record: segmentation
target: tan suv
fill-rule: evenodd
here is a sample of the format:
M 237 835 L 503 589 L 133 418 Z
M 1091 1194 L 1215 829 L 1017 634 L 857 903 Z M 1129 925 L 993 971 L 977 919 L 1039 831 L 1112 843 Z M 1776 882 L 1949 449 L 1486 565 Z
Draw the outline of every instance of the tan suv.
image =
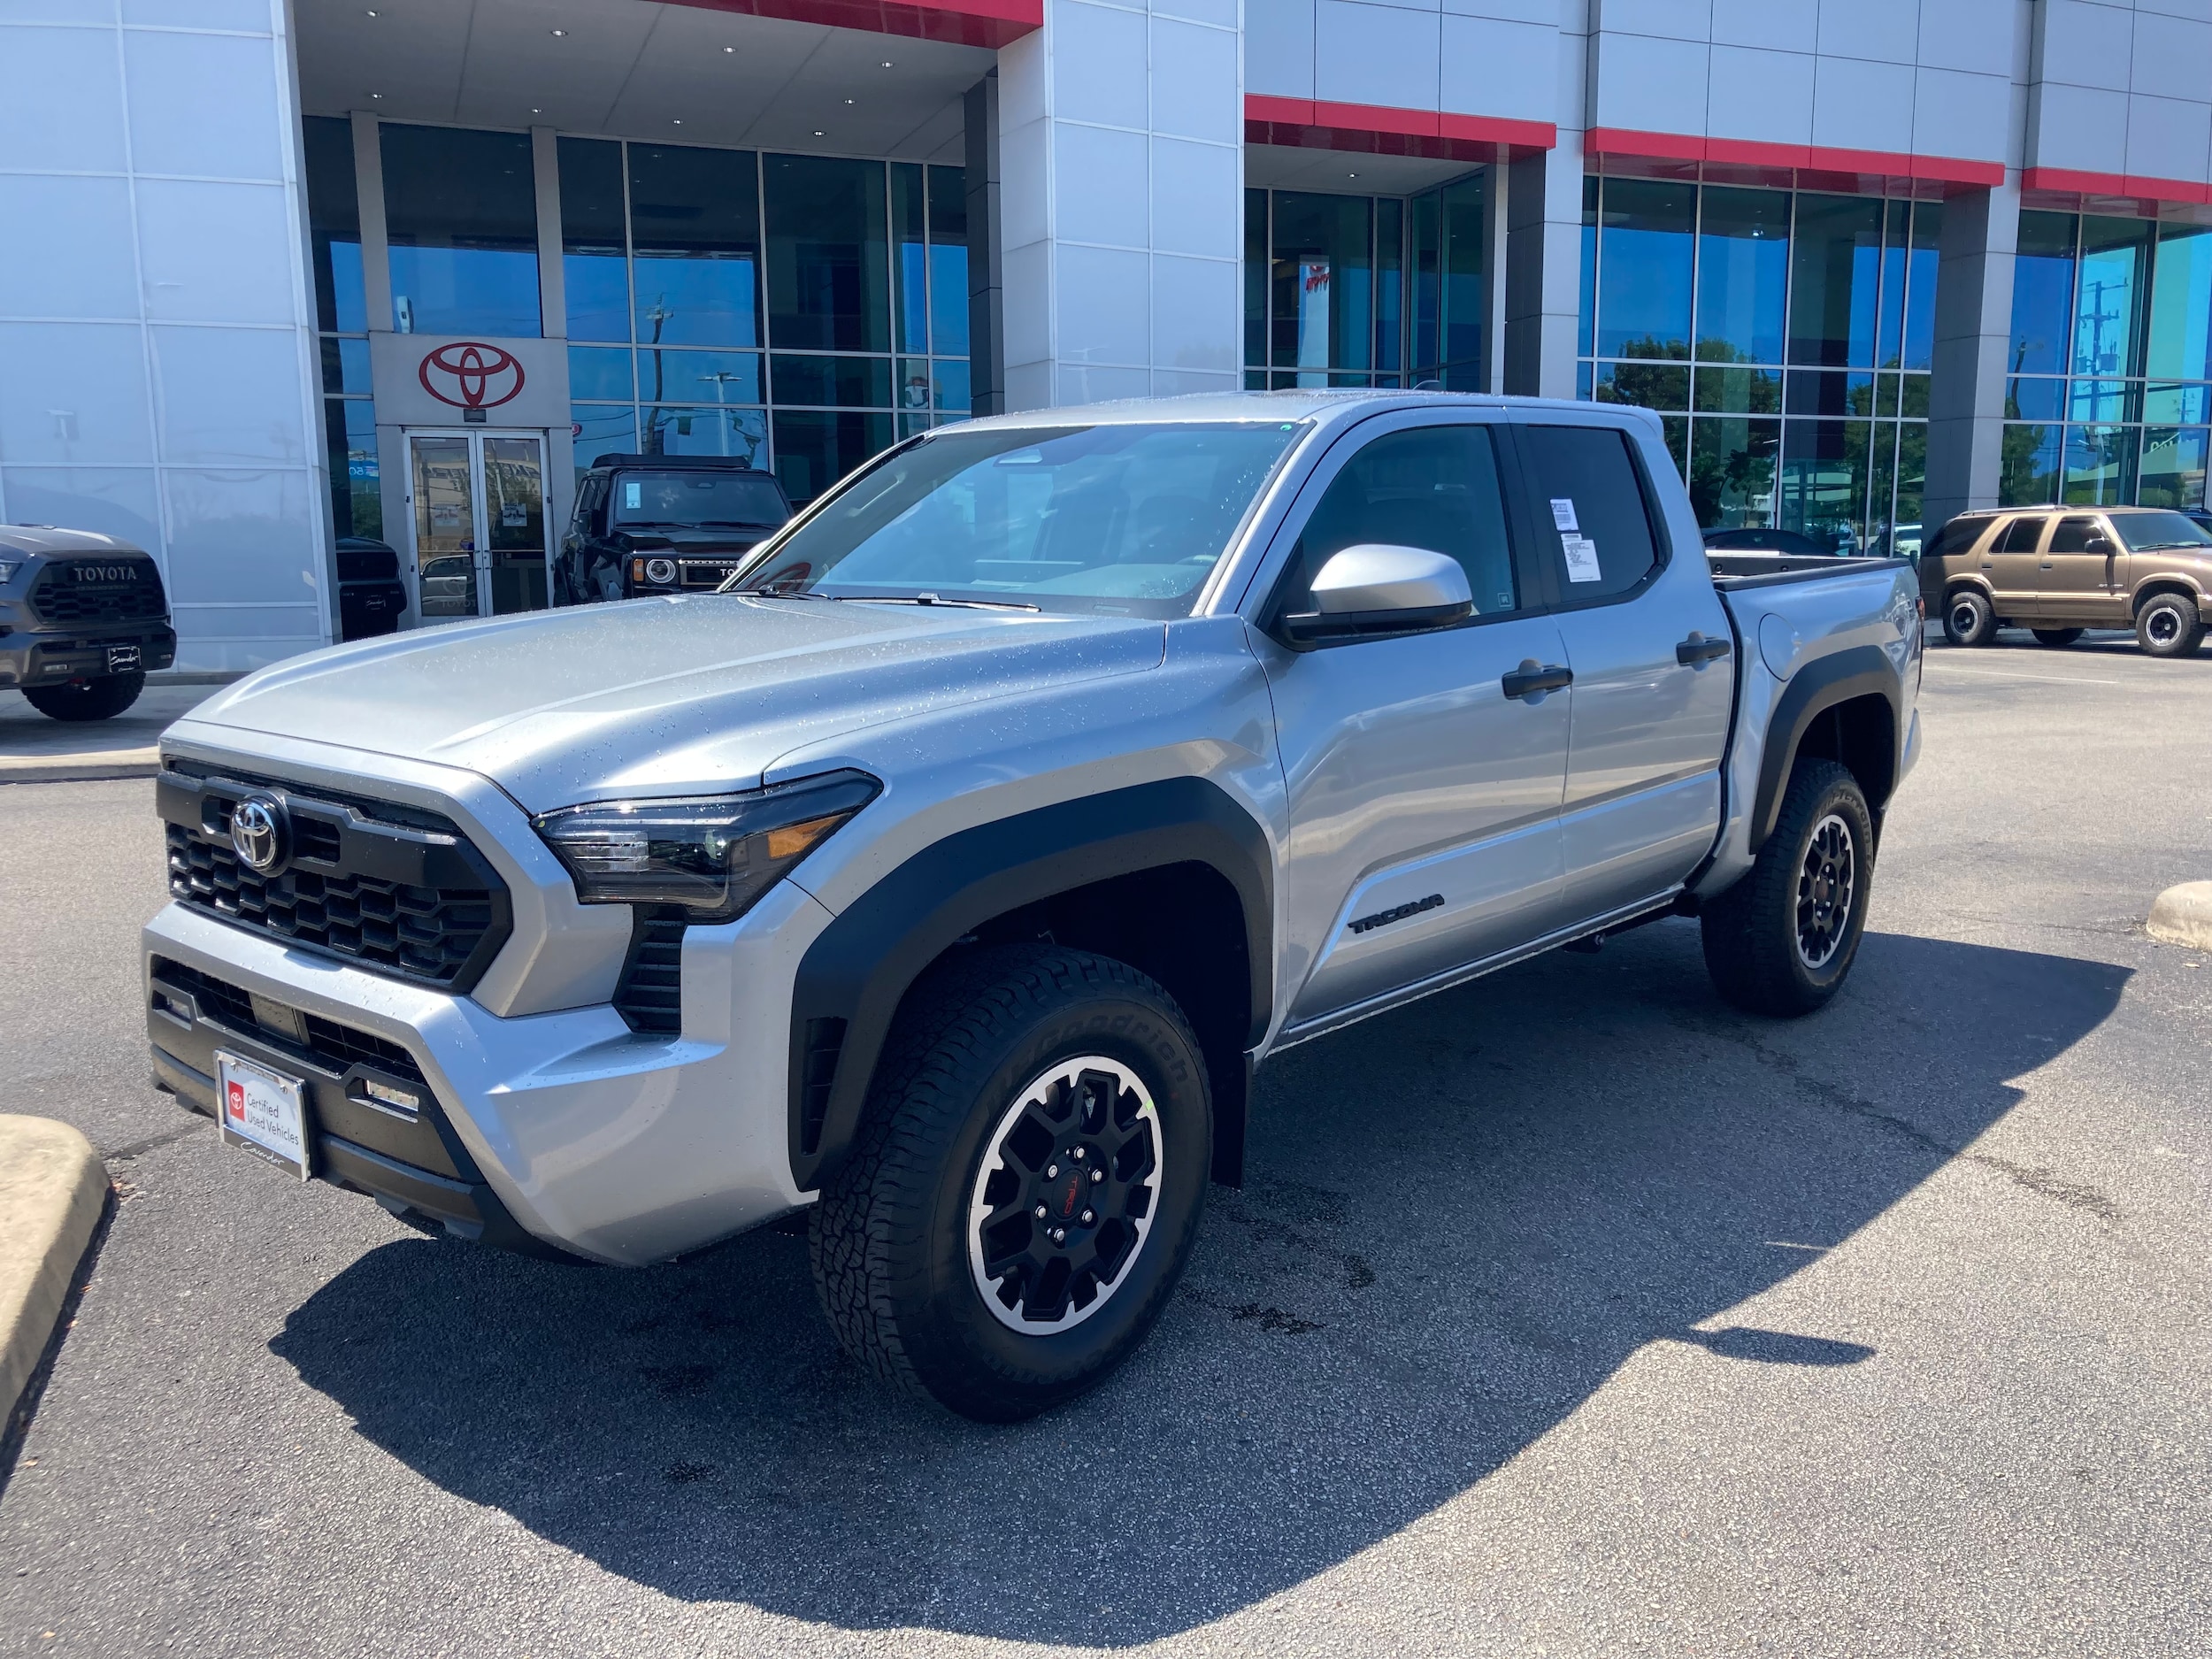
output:
M 2093 510 L 2041 507 L 1967 513 L 1951 519 L 1924 551 L 1920 565 L 1923 595 L 1954 645 L 1988 645 L 2001 626 L 2025 626 L 2047 646 L 2070 646 L 2088 628 L 2133 628 L 2147 654 L 2178 657 L 2196 651 L 2212 618 L 2212 534 L 2179 511 L 2125 507 Z

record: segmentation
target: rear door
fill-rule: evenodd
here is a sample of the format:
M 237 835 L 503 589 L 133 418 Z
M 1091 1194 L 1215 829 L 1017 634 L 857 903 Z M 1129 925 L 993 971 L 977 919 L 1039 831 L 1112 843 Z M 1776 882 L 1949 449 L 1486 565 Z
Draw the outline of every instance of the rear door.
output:
M 1993 606 L 2001 620 L 2030 619 L 2040 615 L 2042 578 L 2040 549 L 2049 516 L 2045 514 L 2022 514 L 2004 525 L 1980 555 L 1979 573 L 1990 585 Z
M 2094 514 L 2070 514 L 2058 518 L 2039 560 L 2039 613 L 2044 618 L 2081 626 L 2126 626 L 2130 619 L 2120 581 L 2124 574 L 2117 541 L 2101 516 Z
M 1653 478 L 1670 460 L 1617 426 L 1531 411 L 1517 427 L 1556 618 L 1574 681 L 1570 757 L 1561 823 L 1568 907 L 1578 922 L 1608 914 L 1665 891 L 1683 879 L 1709 851 L 1720 819 L 1720 769 L 1734 702 L 1732 630 L 1698 541 L 1672 536 Z
M 1558 815 L 1567 760 L 1570 696 L 1560 689 L 1508 695 L 1505 678 L 1527 664 L 1560 665 L 1559 631 L 1533 594 L 1509 516 L 1509 454 L 1489 423 L 1424 410 L 1369 422 L 1341 443 L 1305 486 L 1284 533 L 1295 538 L 1258 619 L 1310 608 L 1310 582 L 1330 554 L 1363 541 L 1424 548 L 1455 557 L 1466 570 L 1478 614 L 1451 628 L 1401 637 L 1348 640 L 1294 651 L 1263 633 L 1254 636 L 1271 683 L 1288 799 L 1289 834 L 1281 887 L 1287 974 L 1303 979 L 1290 1012 L 1295 1026 L 1532 940 L 1558 924 L 1562 870 Z

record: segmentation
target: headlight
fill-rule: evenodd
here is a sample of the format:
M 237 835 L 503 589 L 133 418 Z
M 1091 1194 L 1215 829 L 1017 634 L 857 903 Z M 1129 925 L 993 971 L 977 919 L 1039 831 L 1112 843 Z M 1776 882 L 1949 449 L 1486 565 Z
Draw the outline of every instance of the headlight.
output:
M 580 902 L 666 904 L 684 907 L 699 921 L 727 921 L 738 916 L 881 791 L 879 780 L 863 772 L 847 771 L 733 795 L 588 803 L 539 815 L 532 824 L 572 875 Z
M 20 561 L 0 560 L 0 586 L 12 580 L 19 566 Z
M 657 557 L 644 561 L 642 568 L 645 580 L 653 583 L 662 585 L 672 584 L 677 579 L 677 567 L 673 560 Z

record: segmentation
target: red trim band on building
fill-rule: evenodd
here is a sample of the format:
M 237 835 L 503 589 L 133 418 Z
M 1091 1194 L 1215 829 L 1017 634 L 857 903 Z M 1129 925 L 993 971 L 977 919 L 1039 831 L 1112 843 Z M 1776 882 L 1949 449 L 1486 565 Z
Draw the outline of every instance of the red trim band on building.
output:
M 2107 173 L 2040 166 L 2025 169 L 2021 180 L 2024 190 L 2123 198 L 2156 204 L 2212 204 L 2212 185 L 2139 175 Z
M 1557 143 L 1557 128 L 1549 123 L 1386 106 L 1377 106 L 1249 94 L 1245 98 L 1245 135 L 1247 142 L 1373 154 L 1407 156 L 1476 163 L 1492 161 L 1514 153 L 1553 149 Z
M 880 34 L 996 49 L 1042 27 L 1042 0 L 930 0 L 926 4 L 907 0 L 677 0 L 700 8 Z
M 1705 162 L 1850 174 L 1986 188 L 2003 182 L 2002 164 L 1951 157 L 1594 127 L 1584 135 L 1586 153 L 1691 162 Z

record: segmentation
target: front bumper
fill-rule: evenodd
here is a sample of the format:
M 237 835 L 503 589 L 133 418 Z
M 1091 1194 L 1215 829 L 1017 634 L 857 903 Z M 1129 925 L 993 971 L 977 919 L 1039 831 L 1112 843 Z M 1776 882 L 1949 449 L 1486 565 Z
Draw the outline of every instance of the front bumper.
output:
M 785 882 L 736 923 L 688 930 L 682 952 L 683 1033 L 673 1039 L 634 1033 L 608 1004 L 502 1018 L 472 999 L 429 990 L 318 956 L 174 902 L 143 930 L 147 1018 L 157 1079 L 188 1102 L 211 1110 L 215 1048 L 224 1048 L 303 1079 L 319 1174 L 461 1235 L 630 1266 L 667 1258 L 764 1222 L 808 1202 L 791 1179 L 788 1133 L 789 991 L 799 956 L 832 918 L 812 897 Z M 278 1007 L 332 1023 L 402 1050 L 428 1096 L 420 1123 L 404 1125 L 362 1103 L 365 1079 L 408 1079 L 376 1060 L 342 1066 L 272 1034 L 272 1025 L 219 995 L 173 1006 L 160 964 L 173 964 Z
M 49 634 L 16 633 L 0 640 L 0 687 L 42 686 L 134 671 L 112 654 L 135 652 L 137 672 L 157 672 L 169 668 L 174 662 L 176 636 L 173 629 L 157 624 L 135 623 L 124 626 Z

